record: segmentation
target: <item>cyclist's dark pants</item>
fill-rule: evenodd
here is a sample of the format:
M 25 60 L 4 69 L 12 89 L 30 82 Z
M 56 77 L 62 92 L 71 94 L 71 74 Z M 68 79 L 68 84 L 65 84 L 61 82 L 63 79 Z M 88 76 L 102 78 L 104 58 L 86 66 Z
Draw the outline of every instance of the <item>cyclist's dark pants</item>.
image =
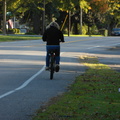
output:
M 55 50 L 56 58 L 55 56 L 56 62 L 56 64 L 59 64 L 60 60 L 60 45 L 47 45 L 46 48 L 47 53 L 46 58 L 46 67 L 49 67 L 49 57 L 50 59 L 49 52 L 51 50 Z

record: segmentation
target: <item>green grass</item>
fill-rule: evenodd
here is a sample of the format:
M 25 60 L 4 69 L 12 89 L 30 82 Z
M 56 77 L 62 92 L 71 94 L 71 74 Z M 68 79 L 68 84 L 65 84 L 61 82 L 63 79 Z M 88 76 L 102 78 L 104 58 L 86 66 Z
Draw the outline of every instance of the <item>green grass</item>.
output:
M 15 36 L 9 35 L 0 35 L 0 42 L 7 42 L 11 41 L 24 40 L 37 40 L 42 38 L 40 37 L 29 36 L 27 35 L 28 36 L 22 35 L 18 35 L 20 36 L 14 35 Z M 89 35 L 69 35 L 72 37 L 89 37 Z M 99 37 L 102 35 L 90 35 L 93 37 Z M 64 34 L 64 36 L 69 36 L 66 34 Z
M 0 42 L 7 42 L 11 41 L 24 40 L 34 40 L 41 39 L 41 37 L 37 37 L 29 36 L 16 36 L 4 35 L 0 35 Z
M 120 73 L 114 71 L 106 65 L 102 64 L 99 63 L 96 57 L 84 56 L 83 56 L 79 58 L 81 62 L 88 67 L 88 68 L 84 74 L 77 77 L 74 84 L 73 84 L 69 87 L 69 91 L 60 97 L 56 99 L 51 100 L 50 105 L 47 105 L 46 109 L 44 107 L 38 111 L 37 116 L 34 117 L 33 120 L 120 120 L 120 92 L 118 92 L 118 88 L 120 88 Z

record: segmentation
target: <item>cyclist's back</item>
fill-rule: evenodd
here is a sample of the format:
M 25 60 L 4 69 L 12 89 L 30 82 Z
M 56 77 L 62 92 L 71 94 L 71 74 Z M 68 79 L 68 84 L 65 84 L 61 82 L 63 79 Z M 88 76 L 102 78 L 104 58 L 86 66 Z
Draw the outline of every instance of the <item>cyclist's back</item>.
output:
M 42 37 L 43 41 L 46 41 L 47 43 L 47 45 L 58 45 L 61 43 L 59 42 L 64 42 L 64 38 L 62 33 L 59 29 L 54 26 L 50 26 L 45 32 L 43 35 L 43 39 Z
M 46 59 L 46 70 L 49 69 L 49 51 L 53 49 L 56 49 L 57 53 L 56 54 L 56 65 L 59 66 L 60 56 L 60 42 L 64 42 L 64 39 L 63 34 L 59 29 L 59 25 L 55 22 L 51 22 L 48 27 L 45 31 L 42 38 L 44 42 L 48 42 L 45 44 L 47 45 L 46 48 L 47 52 Z

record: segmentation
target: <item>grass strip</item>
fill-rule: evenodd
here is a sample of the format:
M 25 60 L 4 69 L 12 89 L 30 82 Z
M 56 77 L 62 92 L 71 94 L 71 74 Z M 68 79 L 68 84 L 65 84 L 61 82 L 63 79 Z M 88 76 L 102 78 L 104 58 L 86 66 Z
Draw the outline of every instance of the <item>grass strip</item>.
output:
M 77 77 L 74 84 L 73 84 L 69 87 L 69 91 L 56 100 L 56 99 L 51 102 L 55 104 L 48 105 L 46 108 L 38 110 L 37 116 L 34 117 L 33 120 L 120 120 L 120 92 L 118 92 L 118 88 L 120 87 L 120 73 L 112 70 L 111 68 L 106 65 L 99 63 L 97 58 L 96 57 L 86 56 L 81 56 L 80 59 L 81 62 L 88 67 L 88 68 L 84 74 Z
M 37 37 L 29 36 L 16 36 L 4 35 L 0 35 L 0 42 L 7 42 L 11 41 L 24 40 L 36 40 L 41 39 L 41 37 Z
M 15 35 L 0 35 L 0 42 L 7 42 L 11 41 L 24 40 L 37 40 L 42 38 L 40 37 L 32 36 L 18 35 L 19 36 Z M 89 35 L 71 35 L 71 37 L 89 37 Z M 92 35 L 92 37 L 101 37 L 99 36 L 103 37 L 100 35 Z M 64 36 L 69 36 L 66 34 L 64 34 Z

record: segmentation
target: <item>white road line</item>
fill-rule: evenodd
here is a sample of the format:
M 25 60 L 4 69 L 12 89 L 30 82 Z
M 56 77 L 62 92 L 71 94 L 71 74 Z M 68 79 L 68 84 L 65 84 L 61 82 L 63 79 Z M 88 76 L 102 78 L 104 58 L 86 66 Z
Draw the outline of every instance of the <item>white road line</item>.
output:
M 25 87 L 32 81 L 40 74 L 44 71 L 45 67 L 45 65 L 41 68 L 43 69 L 41 69 L 35 74 L 30 78 L 27 80 L 19 87 L 6 93 L 2 95 L 0 95 L 0 99 L 1 99 L 13 93 L 14 93 L 19 90 L 23 89 Z M 61 56 L 63 53 L 65 52 L 61 52 Z
M 92 49 L 100 47 L 112 46 L 119 45 L 120 43 L 115 43 L 117 44 L 110 44 L 103 46 L 97 46 L 86 48 L 88 49 Z
M 2 95 L 0 95 L 0 99 L 1 99 L 17 91 L 22 89 L 27 86 L 30 82 L 34 80 L 35 76 L 36 77 L 44 71 L 45 67 L 44 65 L 42 68 L 43 69 L 41 69 L 35 74 L 25 82 L 19 87 L 13 90 L 6 93 Z
M 86 49 L 91 49 L 96 48 L 101 46 L 93 46 L 95 47 L 90 47 Z
M 117 44 L 111 44 L 114 45 L 119 45 L 120 43 L 115 43 Z

